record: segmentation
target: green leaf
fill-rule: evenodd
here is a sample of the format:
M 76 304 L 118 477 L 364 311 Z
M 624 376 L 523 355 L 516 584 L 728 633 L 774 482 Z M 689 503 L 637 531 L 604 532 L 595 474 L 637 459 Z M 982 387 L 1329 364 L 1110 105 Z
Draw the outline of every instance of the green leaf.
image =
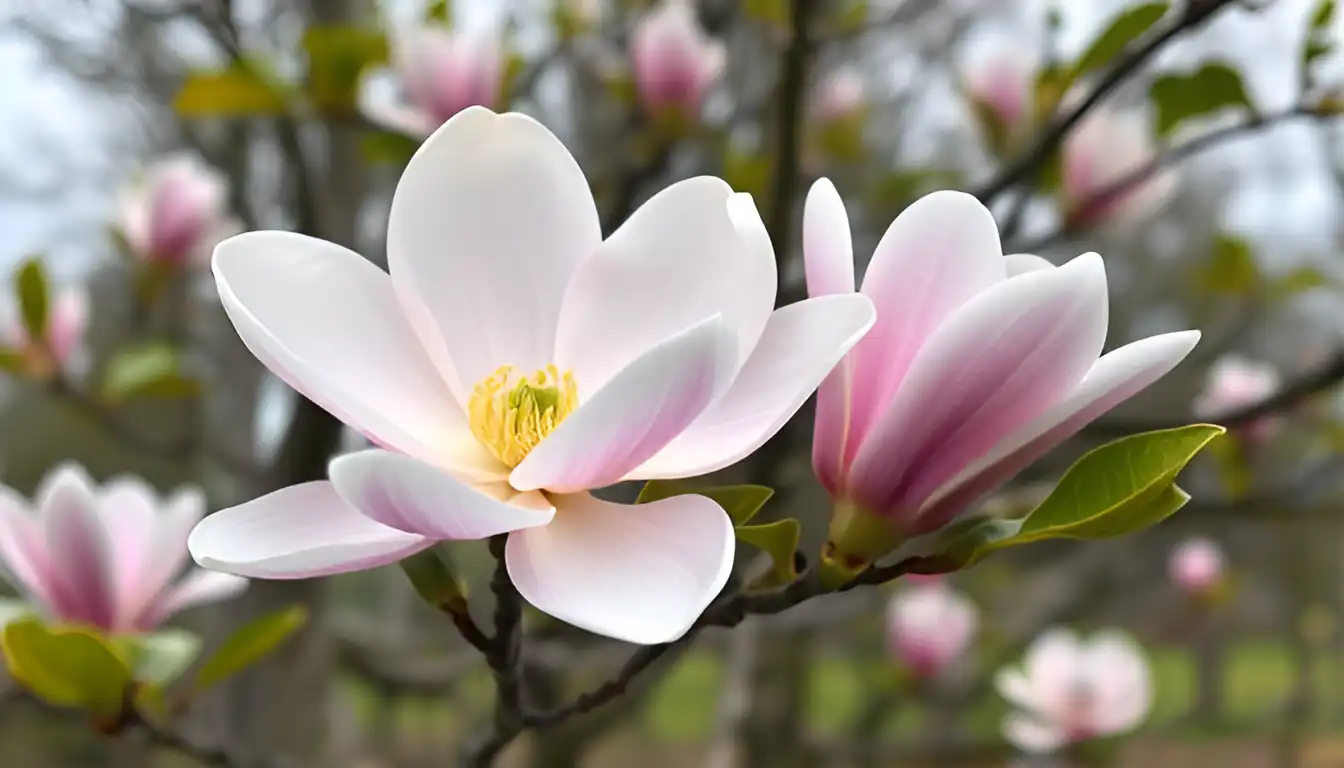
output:
M 426 7 L 425 14 L 425 20 L 429 22 L 434 22 L 446 25 L 451 25 L 453 18 L 453 10 L 451 0 L 430 0 Z
M 33 615 L 32 607 L 22 600 L 10 598 L 0 598 L 0 630 L 11 623 Z
M 379 31 L 352 25 L 311 26 L 304 34 L 303 46 L 308 58 L 308 92 L 320 109 L 338 113 L 345 113 L 353 110 L 361 76 L 368 67 L 388 62 L 389 45 L 386 35 Z
M 1226 234 L 1219 234 L 1215 240 L 1211 261 L 1199 271 L 1198 275 L 1200 287 L 1208 292 L 1241 295 L 1249 294 L 1260 283 L 1260 275 L 1254 255 L 1249 244 L 1245 239 Z
M 246 624 L 231 634 L 217 650 L 205 661 L 196 677 L 194 687 L 197 691 L 208 689 L 259 661 L 273 651 L 305 624 L 308 618 L 307 610 L 301 606 L 294 606 L 258 618 Z
M 1290 298 L 1304 292 L 1320 288 L 1332 288 L 1333 284 L 1328 276 L 1319 270 L 1311 267 L 1299 267 L 1275 279 L 1271 289 L 1271 297 L 1275 299 L 1283 299 Z
M 169 629 L 151 634 L 130 638 L 131 657 L 134 662 L 134 680 L 139 683 L 147 683 L 157 686 L 165 686 L 179 677 L 199 655 L 202 645 L 201 638 L 192 632 L 179 629 Z
M 1253 113 L 1254 108 L 1245 89 L 1240 73 L 1225 63 L 1207 63 L 1192 73 L 1175 73 L 1160 76 L 1150 86 L 1149 97 L 1157 109 L 1157 135 L 1164 137 L 1172 133 L 1186 120 L 1207 116 L 1227 108 L 1238 108 Z
M 405 166 L 420 146 L 420 141 L 399 133 L 382 131 L 375 131 L 364 134 L 361 139 L 361 151 L 365 160 L 373 164 L 387 164 L 399 166 Z
M 789 0 L 745 0 L 743 7 L 747 14 L 751 17 L 774 25 L 787 26 L 789 22 Z
M 219 71 L 196 72 L 189 74 L 174 98 L 174 110 L 181 116 L 191 118 L 216 117 L 235 117 L 282 114 L 286 108 L 285 92 L 277 84 L 262 76 L 258 67 L 244 63 Z
M 1331 53 L 1334 49 L 1334 38 L 1329 29 L 1336 10 L 1335 0 L 1320 0 L 1315 9 L 1304 41 L 1301 65 L 1303 83 L 1308 86 L 1313 84 L 1312 65 L 1319 59 Z
M 1326 30 L 1333 19 L 1336 7 L 1335 0 L 1320 0 L 1317 5 L 1310 22 L 1310 29 L 1313 31 L 1322 31 Z
M 200 382 L 184 373 L 181 356 L 178 350 L 171 346 L 159 342 L 121 349 L 107 362 L 102 381 L 102 394 L 110 402 L 118 402 L 137 397 L 155 397 L 176 398 L 196 396 L 200 391 Z
M 1106 66 L 1132 42 L 1143 35 L 1165 16 L 1169 8 L 1169 2 L 1151 2 L 1135 6 L 1124 11 L 1104 30 L 1099 34 L 1077 60 L 1072 69 L 1071 81 Z
M 447 553 L 435 548 L 431 548 L 399 561 L 399 565 L 418 594 L 429 604 L 440 610 L 447 610 L 455 613 L 466 610 L 466 599 L 461 581 L 457 576 Z
M 636 502 L 638 505 L 676 496 L 691 494 L 705 496 L 715 501 L 725 510 L 735 526 L 740 526 L 752 519 L 773 495 L 774 491 L 769 487 L 757 485 L 741 485 L 717 487 L 703 487 L 687 486 L 673 481 L 651 480 L 645 484 Z
M 735 530 L 735 534 L 738 539 L 763 551 L 771 557 L 773 565 L 765 583 L 759 586 L 788 584 L 796 578 L 795 557 L 801 535 L 801 526 L 798 520 L 791 518 L 786 518 L 768 524 L 739 526 Z
M 45 338 L 49 316 L 50 294 L 49 284 L 41 258 L 33 257 L 24 261 L 19 268 L 14 282 L 15 294 L 29 339 L 37 340 Z
M 0 347 L 0 371 L 11 374 L 22 375 L 28 372 L 28 363 L 23 353 L 19 350 L 11 348 Z
M 4 630 L 1 642 L 11 675 L 35 695 L 52 705 L 82 709 L 100 715 L 113 715 L 121 711 L 132 679 L 130 668 L 103 636 L 81 629 L 49 629 L 34 617 L 9 623 Z

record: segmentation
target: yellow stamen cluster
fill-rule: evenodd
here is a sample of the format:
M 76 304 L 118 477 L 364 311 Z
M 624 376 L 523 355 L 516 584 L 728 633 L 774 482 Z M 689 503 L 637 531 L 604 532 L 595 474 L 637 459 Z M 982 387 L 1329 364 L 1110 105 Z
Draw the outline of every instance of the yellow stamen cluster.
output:
M 475 386 L 468 407 L 470 425 L 475 438 L 508 467 L 515 467 L 578 406 L 578 389 L 571 372 L 560 373 L 553 364 L 509 386 L 513 371 L 513 366 L 503 366 Z

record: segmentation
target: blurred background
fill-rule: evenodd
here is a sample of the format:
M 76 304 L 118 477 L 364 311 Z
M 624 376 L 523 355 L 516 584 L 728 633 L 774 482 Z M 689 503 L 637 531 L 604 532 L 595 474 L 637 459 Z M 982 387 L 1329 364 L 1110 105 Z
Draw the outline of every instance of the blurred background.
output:
M 1049 627 L 1124 628 L 1143 647 L 1155 692 L 1141 728 L 1077 764 L 1128 766 L 1344 766 L 1344 519 L 1341 495 L 1344 407 L 1334 387 L 1344 376 L 1344 197 L 1342 15 L 1320 0 L 1136 3 L 1113 0 L 451 0 L 8 0 L 0 5 L 0 275 L 39 262 L 53 300 L 45 343 L 27 338 L 15 289 L 1 290 L 0 481 L 27 495 L 56 463 L 77 460 L 99 479 L 133 472 L 166 492 L 185 483 L 204 487 L 212 510 L 323 475 L 329 457 L 362 441 L 268 375 L 238 340 L 217 302 L 206 256 L 221 236 L 248 229 L 291 229 L 344 244 L 382 265 L 387 208 L 401 169 L 426 133 L 470 103 L 531 113 L 559 135 L 586 170 L 608 233 L 655 191 L 680 178 L 711 173 L 756 196 L 780 258 L 781 303 L 802 296 L 801 203 L 812 180 L 830 177 L 847 203 L 860 270 L 892 218 L 921 194 L 944 187 L 976 192 L 999 219 L 1006 253 L 1034 252 L 1056 263 L 1095 249 L 1109 267 L 1111 315 L 1108 349 L 1157 332 L 1199 327 L 1205 340 L 1177 371 L 1029 471 L 990 504 L 1009 510 L 1032 502 L 1088 447 L 1126 433 L 1208 419 L 1231 428 L 1182 478 L 1195 500 L 1171 520 L 1137 536 L 1100 543 L 1050 543 L 1018 549 L 938 582 L 855 590 L 702 636 L 692 649 L 651 669 L 615 706 L 518 740 L 500 761 L 507 766 L 1007 766 L 1017 751 L 999 727 L 1009 710 L 993 679 Z M 257 766 L 442 766 L 487 722 L 493 701 L 488 668 L 392 568 L 317 582 L 256 582 L 242 597 L 180 617 L 210 643 L 247 618 L 299 602 L 314 618 L 273 657 L 196 703 L 180 726 L 202 744 L 228 744 Z M 97 738 L 84 722 L 8 696 L 0 707 L 0 763 L 15 766 L 190 766 L 192 761 L 138 743 Z M 529 612 L 524 677 L 537 706 L 555 705 L 608 676 L 629 650 Z M 723 475 L 779 489 L 764 515 L 802 520 L 805 553 L 821 546 L 830 504 L 809 470 L 810 414 L 808 408 L 762 451 Z M 472 589 L 472 613 L 490 614 L 486 547 L 467 543 L 452 550 Z M 1065 132 L 1058 121 L 1114 75 L 1102 101 Z

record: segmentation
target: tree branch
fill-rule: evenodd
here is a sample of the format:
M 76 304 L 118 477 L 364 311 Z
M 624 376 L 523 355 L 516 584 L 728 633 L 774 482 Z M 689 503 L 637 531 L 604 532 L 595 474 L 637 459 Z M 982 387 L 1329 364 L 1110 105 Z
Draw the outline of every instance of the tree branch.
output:
M 1072 129 L 1080 123 L 1087 114 L 1129 77 L 1155 56 L 1169 43 L 1187 31 L 1197 28 L 1223 8 L 1232 4 L 1233 0 L 1193 0 L 1185 4 L 1181 12 L 1159 32 L 1133 50 L 1105 73 L 1077 105 L 1053 119 L 1033 145 L 1014 161 L 1006 166 L 975 195 L 986 205 L 1010 188 L 1035 175 L 1062 143 Z
M 492 730 L 483 740 L 468 751 L 464 761 L 465 765 L 483 768 L 492 764 L 494 760 L 522 730 L 525 724 L 524 719 L 522 693 L 521 645 L 522 599 L 508 573 L 505 557 L 506 533 L 490 539 L 490 550 L 497 562 L 494 576 L 491 582 L 491 590 L 495 597 L 494 631 L 485 658 L 494 673 L 496 692 L 496 701 Z
M 810 26 L 813 14 L 822 3 L 806 0 L 793 0 L 790 12 L 790 40 L 781 57 L 774 167 L 770 206 L 766 224 L 778 261 L 784 261 L 789 257 L 794 225 L 792 214 L 799 181 L 799 169 L 807 85 L 814 47 L 810 35 Z M 781 283 L 786 277 L 782 268 L 778 273 Z M 780 285 L 781 293 L 787 286 Z

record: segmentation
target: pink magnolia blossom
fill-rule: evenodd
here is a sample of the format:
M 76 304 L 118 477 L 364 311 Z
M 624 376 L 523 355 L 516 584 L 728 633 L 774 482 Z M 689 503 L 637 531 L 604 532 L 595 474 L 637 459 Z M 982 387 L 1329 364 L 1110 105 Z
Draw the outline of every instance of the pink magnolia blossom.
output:
M 40 485 L 32 505 L 11 488 L 0 487 L 0 572 L 42 615 L 61 624 L 88 626 L 112 633 L 133 633 L 151 630 L 170 615 L 187 608 L 236 596 L 246 587 L 246 579 L 191 567 L 179 580 L 188 559 L 187 536 L 205 511 L 205 499 L 198 489 L 182 489 L 162 501 L 142 480 L 130 477 L 115 478 L 99 488 L 75 465 L 64 465 L 52 471 Z
M 632 35 L 631 49 L 636 87 L 642 103 L 651 111 L 657 113 L 673 110 L 697 115 L 703 99 L 710 86 L 720 75 L 726 62 L 726 50 L 721 42 L 709 38 L 697 20 L 695 10 L 689 0 L 664 0 L 658 7 L 648 12 L 637 24 Z
M 942 582 L 931 582 L 910 587 L 895 593 L 888 606 L 887 627 L 889 644 L 894 655 L 918 678 L 933 677 L 964 654 L 972 642 L 977 627 L 977 614 L 975 606 L 966 596 Z
M 1098 631 L 1085 641 L 1066 629 L 1054 629 L 1039 637 L 1028 650 L 1021 667 L 1001 670 L 995 680 L 999 693 L 1019 710 L 1004 718 L 1003 734 L 1016 747 L 1028 753 L 1049 753 L 1073 743 L 1125 733 L 1140 725 L 1151 709 L 1153 698 L 1151 674 L 1144 653 L 1128 634 L 1115 630 Z
M 82 286 L 74 285 L 55 291 L 50 306 L 46 326 L 46 336 L 40 344 L 31 339 L 17 307 L 7 309 L 3 333 L 7 344 L 19 354 L 23 368 L 28 375 L 46 378 L 74 367 L 82 350 L 89 319 L 88 294 Z
M 1235 355 L 1226 355 L 1209 367 L 1203 391 L 1194 401 L 1194 410 L 1197 417 L 1203 419 L 1213 419 L 1234 410 L 1256 404 L 1275 394 L 1279 388 L 1281 379 L 1278 370 L 1271 364 Z M 1255 420 L 1241 427 L 1239 433 L 1253 439 L 1268 437 L 1277 427 L 1280 421 L 1270 417 Z
M 823 123 L 844 119 L 861 112 L 865 104 L 865 90 L 862 76 L 856 71 L 850 68 L 843 68 L 834 72 L 822 83 L 813 106 L 815 119 Z
M 216 244 L 222 239 L 238 232 L 238 223 L 227 215 L 227 183 L 222 175 L 188 155 L 172 155 L 148 167 L 140 178 L 123 193 L 119 225 L 127 244 L 135 256 L 145 261 L 179 267 L 191 264 L 203 264 Z
M 748 455 L 778 430 L 873 322 L 873 304 L 862 296 L 810 299 L 772 312 L 777 285 L 773 249 L 752 200 L 714 177 L 689 178 L 652 197 L 605 241 L 584 173 L 557 138 L 532 118 L 474 107 L 457 114 L 424 143 L 407 167 L 392 200 L 387 245 L 390 275 L 340 246 L 286 232 L 245 233 L 220 245 L 213 262 L 221 300 L 244 342 L 277 376 L 382 447 L 336 458 L 326 480 L 292 487 L 207 517 L 192 534 L 191 553 L 204 566 L 261 578 L 306 578 L 390 564 L 441 540 L 480 539 L 508 533 L 505 561 L 517 589 L 539 610 L 591 631 L 639 643 L 666 642 L 683 634 L 725 583 L 733 561 L 734 533 L 724 510 L 707 498 L 688 494 L 634 507 L 600 500 L 587 491 L 625 480 L 690 477 L 721 469 Z
M 1145 388 L 1173 368 L 1197 343 L 1199 332 L 1189 331 L 1143 339 L 1101 356 L 1108 321 L 1106 273 L 1099 255 L 1085 254 L 1058 268 L 1034 255 L 1002 255 L 996 223 L 989 212 L 969 194 L 947 191 L 930 194 L 908 207 L 885 232 L 868 267 L 861 291 L 879 308 L 877 323 L 819 390 L 813 448 L 814 471 L 837 503 L 831 538 L 837 555 L 857 566 L 882 555 L 908 537 L 936 530 L 1101 414 Z M 843 203 L 828 180 L 814 185 L 805 208 L 803 242 L 808 290 L 813 297 L 853 294 L 855 285 L 851 237 Z
M 423 139 L 454 115 L 471 106 L 497 107 L 504 96 L 505 55 L 497 33 L 491 30 L 459 31 L 437 26 L 424 26 L 404 30 L 393 38 L 393 69 L 373 72 L 360 88 L 360 109 L 368 118 L 390 130 Z
M 963 68 L 962 77 L 965 90 L 974 105 L 994 122 L 994 130 L 1001 132 L 1005 139 L 1022 136 L 1032 125 L 1034 118 L 1035 81 L 1038 64 L 1035 53 L 1027 47 L 1004 45 L 985 49 Z
M 1159 171 L 1144 181 L 1113 190 L 1113 186 L 1121 183 L 1151 160 L 1156 153 L 1147 119 L 1141 112 L 1122 112 L 1106 108 L 1098 108 L 1090 113 L 1065 141 L 1063 149 L 1062 186 L 1061 190 L 1066 219 L 1074 226 L 1089 226 L 1110 222 L 1130 222 L 1150 215 L 1170 198 L 1176 186 L 1175 176 L 1168 171 Z
M 1170 578 L 1177 587 L 1192 597 L 1204 597 L 1216 590 L 1222 584 L 1224 573 L 1224 557 L 1222 549 L 1212 540 L 1205 538 L 1194 538 L 1184 542 L 1173 550 L 1170 557 L 1168 567 Z

